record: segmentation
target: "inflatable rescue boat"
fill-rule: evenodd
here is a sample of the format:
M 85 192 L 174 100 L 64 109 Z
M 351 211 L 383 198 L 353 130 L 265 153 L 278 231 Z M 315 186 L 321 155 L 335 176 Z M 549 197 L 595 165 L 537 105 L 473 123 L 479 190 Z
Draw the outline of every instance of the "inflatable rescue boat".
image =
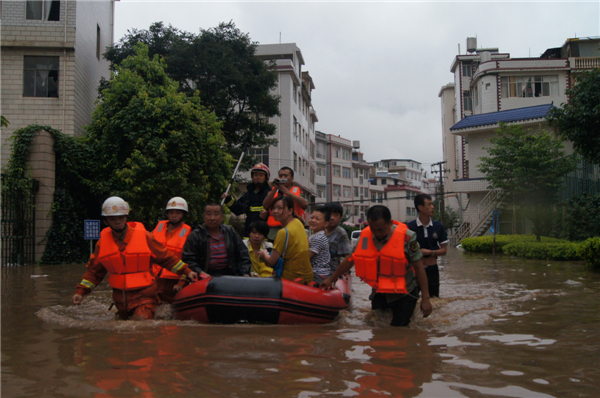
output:
M 225 324 L 240 323 L 277 324 L 319 324 L 331 322 L 338 316 L 339 312 L 348 308 L 351 300 L 351 288 L 349 275 L 345 275 L 339 279 L 331 290 L 326 290 L 293 282 L 277 277 L 245 277 L 229 276 L 213 277 L 200 280 L 189 285 L 176 294 L 173 304 L 175 318 L 181 320 L 195 320 L 202 323 L 218 323 Z

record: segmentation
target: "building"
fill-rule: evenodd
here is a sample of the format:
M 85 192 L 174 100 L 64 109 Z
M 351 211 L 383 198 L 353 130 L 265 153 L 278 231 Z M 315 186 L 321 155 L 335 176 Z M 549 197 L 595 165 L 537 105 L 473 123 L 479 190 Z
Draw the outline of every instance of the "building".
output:
M 486 147 L 501 123 L 520 125 L 527 129 L 547 129 L 546 116 L 552 106 L 559 106 L 567 101 L 565 90 L 571 87 L 573 80 L 572 75 L 578 71 L 600 66 L 600 38 L 570 39 L 560 48 L 549 49 L 538 58 L 511 58 L 509 53 L 500 53 L 497 48 L 477 49 L 476 38 L 467 38 L 467 53 L 455 56 L 450 69 L 454 77 L 454 82 L 443 86 L 440 91 L 442 114 L 443 148 L 444 158 L 448 172 L 445 176 L 445 190 L 448 194 L 447 202 L 462 212 L 465 236 L 481 234 L 488 229 L 491 221 L 491 211 L 498 206 L 496 194 L 487 190 L 488 185 L 483 174 L 478 170 L 479 158 L 487 155 Z M 458 240 L 463 238 L 459 227 Z
M 1 166 L 5 166 L 10 156 L 10 147 L 6 143 L 13 131 L 33 124 L 48 125 L 69 135 L 83 134 L 83 126 L 90 123 L 100 79 L 110 77 L 109 62 L 101 58 L 105 48 L 113 43 L 114 4 L 112 0 L 96 1 L 2 1 L 0 5 L 2 28 L 1 43 L 1 102 L 2 114 L 10 123 L 8 127 L 2 129 L 1 140 L 2 147 Z M 30 164 L 32 176 L 39 180 L 40 187 L 36 200 L 36 261 L 40 258 L 45 246 L 41 243 L 52 222 L 50 214 L 54 191 L 54 158 L 51 138 L 48 133 L 40 132 L 33 145 Z
M 281 116 L 270 118 L 268 122 L 277 126 L 277 132 L 275 137 L 278 141 L 277 145 L 265 148 L 255 148 L 249 149 L 248 153 L 254 156 L 268 166 L 271 171 L 271 179 L 275 178 L 279 169 L 285 166 L 291 167 L 294 171 L 294 181 L 303 191 L 302 196 L 310 203 L 314 202 L 317 194 L 316 186 L 315 145 L 315 125 L 318 119 L 311 100 L 312 92 L 315 88 L 314 82 L 307 71 L 303 71 L 302 67 L 305 63 L 300 49 L 293 43 L 257 45 L 256 56 L 266 62 L 275 61 L 278 77 L 278 84 L 274 93 L 280 97 L 280 110 Z M 250 180 L 250 173 L 242 173 L 242 179 Z
M 338 135 L 327 134 L 316 131 L 316 162 L 317 174 L 316 181 L 318 194 L 315 203 L 339 202 L 343 205 L 347 218 L 346 223 L 357 226 L 364 221 L 369 204 L 369 165 L 364 160 L 359 141 L 351 141 Z
M 417 213 L 414 207 L 414 200 L 415 196 L 422 193 L 433 194 L 435 186 L 427 177 L 421 163 L 411 159 L 384 159 L 374 162 L 370 162 L 370 182 L 371 204 L 383 204 L 389 208 L 394 219 L 405 223 L 416 219 Z

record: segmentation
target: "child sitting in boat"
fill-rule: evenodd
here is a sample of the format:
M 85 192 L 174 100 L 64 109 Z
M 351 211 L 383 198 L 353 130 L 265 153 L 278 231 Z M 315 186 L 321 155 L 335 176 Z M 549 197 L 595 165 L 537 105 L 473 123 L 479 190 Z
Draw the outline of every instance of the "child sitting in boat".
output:
M 270 227 L 267 222 L 258 220 L 250 223 L 248 227 L 249 233 L 249 239 L 244 239 L 244 243 L 248 248 L 252 265 L 251 272 L 251 276 L 268 277 L 273 275 L 273 268 L 269 267 L 260 256 L 259 254 L 261 250 L 267 250 L 272 249 L 273 245 L 274 244 L 264 241 L 269 232 Z
M 330 273 L 330 255 L 328 238 L 325 234 L 325 229 L 329 224 L 330 214 L 323 206 L 314 210 L 309 221 L 309 225 L 313 233 L 309 238 L 309 254 L 315 282 L 320 283 L 329 277 Z

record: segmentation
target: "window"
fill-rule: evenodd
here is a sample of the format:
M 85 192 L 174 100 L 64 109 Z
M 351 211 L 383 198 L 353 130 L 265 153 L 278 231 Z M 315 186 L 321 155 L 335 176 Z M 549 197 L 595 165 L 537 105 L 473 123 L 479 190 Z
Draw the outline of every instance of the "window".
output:
M 339 158 L 340 156 L 340 148 L 336 146 L 335 147 L 334 145 L 333 150 L 334 157 Z
M 98 60 L 100 60 L 101 50 L 101 44 L 100 40 L 101 36 L 101 31 L 99 25 L 97 25 L 97 29 L 96 46 L 96 56 Z
M 368 188 L 365 188 L 364 191 L 364 196 L 368 197 L 369 193 L 369 192 Z
M 297 103 L 297 89 L 296 85 L 293 85 L 293 98 L 295 103 Z
M 298 140 L 298 123 L 296 118 L 294 115 L 293 120 L 293 133 L 296 140 Z
M 359 197 L 359 189 L 358 187 L 354 187 L 354 197 L 357 198 Z
M 354 206 L 354 216 L 358 216 L 359 212 L 359 206 Z
M 313 160 L 315 157 L 315 145 L 313 141 L 311 139 L 310 144 L 310 156 Z
M 336 165 L 334 165 L 333 168 L 333 175 L 337 177 L 340 177 L 341 175 L 341 167 Z
M 315 169 L 312 167 L 310 167 L 310 183 L 313 184 L 315 183 Z
M 376 195 L 373 191 L 371 194 L 371 202 L 374 203 L 376 202 Z
M 502 98 L 519 97 L 525 98 L 528 97 L 539 97 L 558 96 L 558 75 L 552 75 L 550 76 L 524 76 L 502 77 L 501 80 L 501 94 Z
M 351 215 L 351 206 L 349 205 L 345 205 L 343 206 L 344 210 L 344 214 L 347 215 Z
M 350 150 L 343 148 L 342 151 L 342 158 L 346 160 L 350 160 L 351 157 Z
M 318 158 L 325 159 L 326 157 L 325 155 L 326 147 L 325 143 L 321 142 L 317 142 L 316 147 L 316 157 Z
M 361 175 L 359 178 L 359 184 L 363 184 L 364 180 L 363 182 L 363 178 Z
M 321 165 L 317 165 L 317 176 L 325 176 L 326 174 L 326 170 L 325 166 Z
M 464 178 L 469 178 L 469 161 L 467 160 L 465 160 L 464 165 L 465 170 L 464 171 Z
M 58 97 L 58 77 L 59 57 L 31 56 L 24 56 L 24 64 L 23 97 Z
M 248 155 L 252 156 L 258 161 L 256 162 L 264 163 L 268 168 L 269 164 L 269 148 L 267 147 L 265 148 L 251 148 L 247 150 Z
M 383 194 L 382 192 L 378 192 L 377 195 L 378 199 L 378 203 L 383 203 Z
M 351 169 L 349 168 L 343 167 L 343 178 L 346 178 L 350 179 L 351 177 Z
M 387 182 L 385 178 L 382 178 L 381 181 L 381 185 L 386 185 Z
M 372 185 L 377 185 L 377 178 L 372 178 L 374 179 L 370 182 L 371 184 Z
M 351 196 L 351 187 L 345 186 L 343 188 L 343 197 L 350 198 Z
M 317 193 L 319 198 L 326 198 L 326 187 L 324 186 L 319 185 L 318 187 L 317 185 Z
M 293 156 L 294 168 L 293 168 L 295 172 L 298 170 L 297 165 L 298 167 L 297 160 L 297 155 L 294 151 Z
M 29 20 L 56 21 L 60 21 L 60 1 L 26 1 L 26 19 Z
M 476 84 L 473 88 L 472 95 L 472 102 L 474 107 L 478 106 L 479 102 L 478 91 L 479 93 L 478 87 Z
M 471 77 L 472 75 L 472 71 L 471 64 L 469 63 L 464 63 L 466 64 L 462 64 L 462 70 L 463 76 L 466 76 Z
M 463 94 L 463 98 L 464 110 L 467 111 L 472 111 L 472 100 L 471 96 L 470 91 L 464 91 Z
M 411 215 L 411 210 L 408 206 L 406 209 L 406 215 L 409 216 Z
M 364 178 L 368 180 L 369 179 L 368 170 L 364 170 Z
M 333 195 L 336 196 L 341 196 L 341 186 L 339 185 L 333 185 Z
M 358 172 L 359 170 L 355 168 L 354 171 L 354 178 L 358 178 Z

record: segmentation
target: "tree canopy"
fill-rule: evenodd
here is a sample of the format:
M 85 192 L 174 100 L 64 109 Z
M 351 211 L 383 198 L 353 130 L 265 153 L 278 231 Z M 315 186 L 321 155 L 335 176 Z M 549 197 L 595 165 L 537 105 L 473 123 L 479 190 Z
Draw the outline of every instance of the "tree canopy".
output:
M 116 44 L 108 48 L 104 55 L 115 70 L 127 57 L 134 54 L 136 43 L 141 42 L 148 46 L 150 58 L 158 54 L 166 60 L 166 74 L 179 84 L 179 91 L 191 97 L 198 93 L 203 105 L 215 114 L 222 123 L 222 130 L 230 150 L 237 154 L 244 144 L 254 147 L 265 147 L 275 142 L 271 137 L 276 133 L 276 127 L 265 120 L 279 114 L 279 98 L 271 92 L 277 86 L 277 74 L 271 66 L 255 56 L 257 43 L 251 41 L 248 35 L 240 31 L 233 22 L 219 24 L 216 28 L 201 29 L 199 35 L 179 30 L 171 26 L 165 27 L 162 22 L 156 22 L 147 30 L 132 29 Z
M 115 72 L 102 93 L 102 98 L 94 112 L 91 124 L 86 126 L 87 134 L 85 139 L 95 156 L 96 167 L 93 179 L 90 183 L 95 194 L 104 198 L 115 195 L 128 201 L 132 209 L 131 218 L 153 226 L 163 214 L 167 201 L 174 196 L 184 197 L 190 205 L 189 222 L 198 222 L 201 211 L 200 206 L 211 199 L 219 198 L 226 185 L 231 166 L 231 157 L 227 151 L 225 138 L 220 129 L 222 124 L 215 115 L 204 107 L 197 93 L 188 96 L 177 91 L 177 83 L 167 76 L 164 61 L 156 55 L 150 60 L 148 46 L 138 42 L 134 47 L 135 55 L 128 57 L 115 66 Z
M 489 189 L 501 189 L 503 198 L 506 203 L 527 209 L 527 213 L 533 224 L 535 235 L 539 238 L 544 228 L 544 219 L 550 206 L 557 203 L 560 191 L 564 184 L 563 177 L 574 169 L 575 161 L 574 157 L 564 154 L 562 141 L 555 138 L 545 131 L 534 133 L 517 125 L 506 125 L 502 124 L 497 135 L 490 139 L 492 146 L 486 149 L 489 156 L 479 158 L 481 163 L 478 167 L 480 171 L 484 173 L 489 183 Z
M 558 127 L 559 134 L 573 143 L 574 149 L 587 160 L 600 165 L 600 69 L 591 70 L 573 74 L 575 82 L 574 87 L 565 91 L 570 100 L 560 108 L 552 108 L 547 118 L 550 124 Z

